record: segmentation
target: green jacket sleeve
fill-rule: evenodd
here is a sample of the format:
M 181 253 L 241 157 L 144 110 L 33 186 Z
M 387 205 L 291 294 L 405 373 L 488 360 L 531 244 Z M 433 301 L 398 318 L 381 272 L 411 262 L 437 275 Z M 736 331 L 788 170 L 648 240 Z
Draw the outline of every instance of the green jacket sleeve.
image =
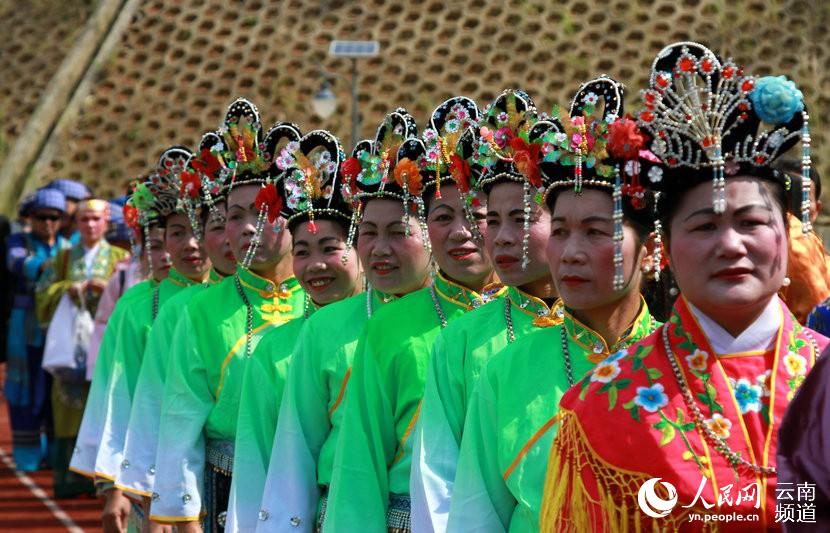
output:
M 266 519 L 257 531 L 271 531 L 273 527 L 289 523 L 292 518 L 299 518 L 301 524 L 313 524 L 316 519 L 320 490 L 318 484 L 317 467 L 320 451 L 330 432 L 329 406 L 334 394 L 338 394 L 338 390 L 331 391 L 323 380 L 321 358 L 328 353 L 318 347 L 314 329 L 310 321 L 304 325 L 297 341 L 287 379 L 271 453 L 271 457 L 276 459 L 270 461 L 261 505 Z
M 485 531 L 490 532 L 503 532 L 508 530 L 510 522 L 516 503 L 503 478 L 498 459 L 498 433 L 495 395 L 489 374 L 486 370 L 481 376 L 472 397 L 465 424 L 451 504 L 447 532 Z
M 389 497 L 388 466 L 393 461 L 396 445 L 394 410 L 385 386 L 390 382 L 390 376 L 381 375 L 371 341 L 371 336 L 365 332 L 354 358 L 352 374 L 346 396 L 343 427 L 339 436 L 324 526 L 324 533 L 335 533 L 352 530 L 359 523 L 363 532 L 386 532 L 386 512 Z
M 205 466 L 205 438 L 203 430 L 214 403 L 214 398 L 209 384 L 205 362 L 199 344 L 200 335 L 186 306 L 177 333 L 183 337 L 182 352 L 169 361 L 168 374 L 162 406 L 162 414 L 156 463 L 156 476 L 154 490 L 159 496 L 151 502 L 151 519 L 157 521 L 193 521 L 199 519 L 203 503 L 204 472 Z

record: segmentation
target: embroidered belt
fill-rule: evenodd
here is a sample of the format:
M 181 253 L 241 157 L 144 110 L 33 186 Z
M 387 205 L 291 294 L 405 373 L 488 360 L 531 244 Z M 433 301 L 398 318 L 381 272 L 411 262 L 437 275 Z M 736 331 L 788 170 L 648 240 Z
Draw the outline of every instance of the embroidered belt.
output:
M 409 495 L 390 494 L 389 504 L 386 515 L 387 531 L 390 533 L 407 533 L 411 532 L 411 512 L 410 499 Z
M 206 461 L 214 470 L 227 476 L 231 476 L 233 471 L 234 453 L 234 444 L 232 441 L 218 440 L 208 440 L 206 446 Z

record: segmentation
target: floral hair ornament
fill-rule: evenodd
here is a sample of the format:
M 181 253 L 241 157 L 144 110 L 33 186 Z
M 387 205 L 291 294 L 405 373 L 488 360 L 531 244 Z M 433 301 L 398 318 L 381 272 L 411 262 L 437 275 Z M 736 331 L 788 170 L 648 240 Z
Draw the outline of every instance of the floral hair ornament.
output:
M 259 246 L 266 221 L 275 222 L 281 214 L 282 205 L 277 200 L 275 179 L 280 172 L 274 161 L 274 156 L 281 142 L 297 141 L 300 137 L 299 129 L 293 124 L 280 122 L 271 127 L 266 134 L 262 134 L 262 127 L 258 111 L 255 105 L 246 99 L 238 98 L 228 108 L 223 123 L 218 133 L 221 137 L 221 144 L 214 145 L 210 150 L 221 166 L 215 174 L 218 181 L 227 185 L 228 194 L 237 186 L 255 184 L 260 185 L 261 189 L 255 198 L 255 206 L 258 210 L 254 236 L 241 262 L 243 268 L 249 268 Z
M 645 212 L 646 207 L 653 204 L 653 198 L 640 183 L 640 172 L 643 161 L 658 159 L 645 149 L 647 138 L 633 119 L 624 115 L 624 86 L 615 80 L 603 75 L 582 84 L 572 99 L 568 113 L 557 107 L 552 112 L 562 125 L 562 131 L 549 131 L 544 136 L 545 145 L 542 165 L 544 173 L 549 176 L 551 183 L 545 193 L 546 201 L 550 201 L 552 190 L 570 186 L 579 195 L 585 186 L 611 190 L 613 203 L 614 276 L 613 283 L 615 291 L 625 287 L 622 250 L 623 238 L 623 203 L 626 197 L 634 210 Z
M 227 167 L 223 158 L 222 154 L 225 149 L 224 140 L 218 132 L 207 132 L 202 136 L 197 149 L 190 161 L 182 176 L 183 191 L 181 196 L 188 196 L 194 199 L 201 195 L 202 202 L 210 211 L 211 218 L 222 219 L 222 215 L 217 210 L 216 205 L 225 199 L 229 190 L 232 170 Z
M 151 224 L 159 222 L 179 210 L 183 209 L 179 196 L 181 185 L 181 175 L 192 154 L 189 149 L 181 146 L 172 146 L 164 151 L 160 156 L 153 171 L 141 182 L 136 184 L 126 205 L 136 210 L 138 222 L 143 233 L 148 263 L 152 271 L 152 265 L 149 247 L 149 231 Z
M 281 151 L 276 163 L 282 172 L 279 182 L 282 195 L 285 199 L 288 225 L 292 227 L 302 221 L 309 220 L 309 230 L 314 234 L 317 230 L 315 219 L 331 219 L 348 228 L 352 217 L 352 204 L 353 196 L 343 196 L 346 187 L 341 186 L 340 166 L 345 156 L 341 149 L 339 140 L 330 132 L 323 130 L 315 130 L 308 133 L 299 140 L 290 142 Z
M 386 116 L 378 128 L 374 140 L 362 140 L 355 146 L 350 157 L 343 162 L 340 170 L 343 178 L 341 189 L 343 198 L 353 202 L 353 212 L 346 245 L 345 261 L 352 246 L 365 201 L 374 198 L 392 198 L 400 200 L 404 203 L 404 212 L 409 213 L 421 197 L 413 197 L 404 191 L 394 178 L 394 168 L 397 162 L 399 148 L 408 139 L 417 138 L 417 126 L 413 117 L 403 108 L 398 108 Z
M 464 96 L 458 96 L 446 100 L 433 111 L 428 124 L 422 134 L 425 153 L 421 164 L 431 175 L 425 177 L 424 189 L 435 188 L 435 198 L 440 198 L 442 181 L 449 180 L 455 183 L 464 202 L 464 212 L 475 238 L 481 238 L 471 208 L 478 203 L 472 187 L 473 168 L 469 161 L 474 152 L 476 133 L 478 129 L 479 111 L 474 101 Z
M 782 76 L 752 77 L 730 59 L 723 61 L 705 46 L 694 42 L 679 42 L 666 47 L 657 56 L 652 66 L 649 88 L 642 92 L 644 108 L 639 114 L 639 123 L 652 137 L 651 151 L 660 158 L 663 173 L 655 172 L 648 185 L 656 190 L 668 190 L 693 185 L 711 177 L 713 185 L 713 209 L 719 213 L 726 209 L 725 184 L 727 177 L 741 174 L 775 181 L 788 188 L 788 181 L 784 173 L 774 168 L 774 161 L 800 140 L 802 144 L 802 202 L 801 215 L 805 233 L 812 228 L 809 220 L 810 150 L 809 119 L 802 94 L 793 82 Z
M 427 167 L 426 160 L 426 149 L 423 142 L 415 137 L 402 143 L 397 155 L 397 164 L 393 172 L 395 184 L 403 190 L 403 196 L 404 206 L 415 205 L 420 229 L 424 246 L 429 254 L 432 250 L 426 222 L 426 206 L 425 197 L 432 193 L 427 190 L 427 184 L 434 175 Z M 402 219 L 402 223 L 406 229 L 406 235 L 409 236 L 409 228 L 408 217 L 410 210 L 405 207 Z M 437 181 L 433 181 L 431 186 L 437 186 Z
M 529 245 L 531 201 L 541 205 L 545 183 L 540 164 L 548 146 L 543 139 L 545 133 L 562 131 L 557 121 L 539 117 L 534 103 L 524 90 L 504 90 L 483 112 L 479 123 L 478 134 L 474 141 L 474 146 L 468 159 L 472 164 L 475 181 L 473 186 L 476 190 L 487 192 L 497 183 L 507 181 L 521 183 L 523 188 L 523 212 L 524 216 L 522 250 L 522 268 L 526 269 L 529 263 Z M 462 138 L 461 149 L 465 148 Z

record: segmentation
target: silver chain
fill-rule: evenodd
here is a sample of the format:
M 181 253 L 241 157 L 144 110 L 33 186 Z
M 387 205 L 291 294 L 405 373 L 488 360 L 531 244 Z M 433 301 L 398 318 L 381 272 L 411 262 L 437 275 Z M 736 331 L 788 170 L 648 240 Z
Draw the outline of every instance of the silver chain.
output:
M 442 329 L 447 326 L 447 320 L 445 315 L 440 305 L 434 284 L 430 288 L 430 295 L 431 295 L 434 307 L 440 321 Z
M 571 357 L 568 345 L 567 338 L 566 326 L 564 322 L 561 325 L 561 340 L 563 357 L 568 377 L 569 386 L 574 386 L 574 381 L 571 361 Z M 656 325 L 653 318 L 649 317 L 650 330 L 649 335 L 656 330 Z M 622 344 L 621 349 L 627 348 L 632 342 L 630 341 Z
M 372 289 L 370 286 L 366 291 L 366 302 L 367 318 L 371 318 L 373 313 L 372 298 Z
M 505 301 L 504 310 L 505 319 L 507 327 L 507 332 L 508 344 L 512 344 L 516 339 L 512 320 L 511 311 L 511 303 L 509 295 L 505 295 L 504 300 Z
M 154 288 L 152 304 L 152 319 L 154 322 L 158 315 L 159 309 L 159 300 L 160 284 Z
M 247 359 L 251 354 L 251 341 L 253 329 L 253 315 L 252 306 L 242 287 L 240 278 L 238 273 L 235 273 L 234 280 L 236 289 L 246 308 L 246 332 L 245 355 Z
M 705 422 L 705 418 L 692 396 L 691 392 L 686 384 L 669 340 L 668 325 L 663 330 L 662 335 L 665 349 L 675 377 L 686 404 L 693 416 L 695 424 L 711 443 L 716 451 L 722 455 L 733 468 L 739 465 L 743 466 L 756 473 L 772 476 L 777 474 L 777 469 L 773 467 L 766 467 L 754 464 L 744 459 L 730 448 L 726 440 L 717 435 Z
M 561 334 L 561 342 L 562 346 L 563 360 L 565 365 L 566 371 L 569 387 L 574 385 L 574 380 L 570 354 L 567 339 L 567 334 L 565 324 L 563 323 L 560 328 Z

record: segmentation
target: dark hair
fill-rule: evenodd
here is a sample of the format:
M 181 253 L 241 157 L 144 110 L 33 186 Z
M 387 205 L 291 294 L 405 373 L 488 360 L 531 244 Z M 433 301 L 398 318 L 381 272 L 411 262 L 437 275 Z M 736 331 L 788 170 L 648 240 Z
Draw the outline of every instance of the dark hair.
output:
M 776 162 L 776 168 L 780 171 L 788 175 L 791 179 L 791 184 L 789 192 L 789 202 L 790 210 L 795 213 L 800 213 L 802 198 L 802 168 L 801 161 L 791 158 L 785 158 Z M 816 200 L 819 200 L 821 195 L 821 179 L 817 168 L 812 167 L 810 171 L 810 179 L 813 185 Z
M 661 221 L 663 233 L 669 238 L 671 237 L 671 221 L 673 216 L 683 199 L 690 190 L 697 185 L 711 182 L 701 182 L 697 181 L 690 184 L 689 186 L 661 193 L 658 203 L 657 210 Z M 787 193 L 784 188 L 780 183 L 766 179 L 754 178 L 758 180 L 766 189 L 770 194 L 773 200 L 780 209 L 785 227 L 787 227 L 788 199 Z

